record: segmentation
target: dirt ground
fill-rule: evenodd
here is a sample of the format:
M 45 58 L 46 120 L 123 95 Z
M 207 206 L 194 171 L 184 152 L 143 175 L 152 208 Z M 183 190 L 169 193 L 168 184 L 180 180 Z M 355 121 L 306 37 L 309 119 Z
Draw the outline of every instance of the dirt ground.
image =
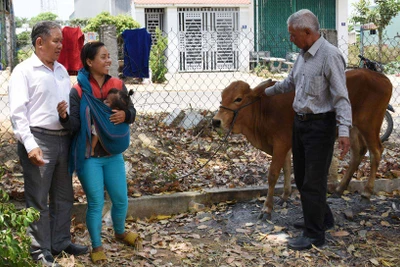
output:
M 92 264 L 88 255 L 76 257 L 60 257 L 59 262 L 65 266 L 156 266 L 160 267 L 175 266 L 216 266 L 220 267 L 239 266 L 342 266 L 400 266 L 400 199 L 398 190 L 391 194 L 374 195 L 369 203 L 364 203 L 358 194 L 346 194 L 340 198 L 329 197 L 328 201 L 335 216 L 335 227 L 326 233 L 326 244 L 322 247 L 299 252 L 287 249 L 287 239 L 301 234 L 301 231 L 294 228 L 293 223 L 303 219 L 298 192 L 295 191 L 288 202 L 276 205 L 271 220 L 257 218 L 265 199 L 261 198 L 245 203 L 223 203 L 200 211 L 172 216 L 160 216 L 144 221 L 136 221 L 128 220 L 128 228 L 140 232 L 143 239 L 143 249 L 137 253 L 130 247 L 114 242 L 111 226 L 103 227 L 103 241 L 109 258 L 107 262 L 97 265 Z M 75 225 L 74 237 L 76 242 L 89 244 L 88 235 L 83 225 Z
M 271 221 L 256 219 L 265 199 L 261 198 L 247 203 L 223 203 L 197 212 L 180 214 L 173 216 L 159 216 L 145 220 L 127 219 L 127 229 L 139 232 L 143 239 L 143 250 L 136 252 L 130 247 L 115 242 L 109 219 L 105 218 L 103 230 L 103 240 L 108 258 L 107 262 L 97 265 L 92 264 L 89 255 L 76 257 L 64 255 L 59 256 L 58 262 L 65 267 L 82 266 L 150 266 L 165 267 L 170 266 L 195 267 L 212 266 L 218 267 L 231 266 L 241 267 L 264 266 L 400 266 L 399 228 L 400 224 L 400 196 L 398 190 L 390 194 L 373 195 L 370 203 L 364 204 L 358 194 L 346 194 L 340 198 L 328 198 L 336 220 L 335 228 L 328 231 L 324 247 L 298 252 L 287 249 L 287 238 L 302 234 L 292 226 L 294 222 L 303 219 L 298 193 L 294 192 L 288 202 L 282 205 L 275 204 Z M 190 131 L 165 126 L 161 123 L 162 117 L 138 117 L 132 137 L 132 145 L 125 155 L 126 165 L 128 173 L 128 187 L 129 197 L 198 190 L 217 187 L 239 188 L 249 186 L 265 185 L 267 173 L 271 157 L 253 147 L 240 135 L 232 135 L 218 153 L 214 153 L 222 141 L 224 134 L 213 131 L 207 125 Z M 21 201 L 24 197 L 22 171 L 17 161 L 10 159 L 4 167 L 6 171 L 0 182 L 0 186 L 8 192 L 13 200 Z M 397 142 L 384 142 L 385 150 L 376 177 L 390 179 L 398 176 L 400 168 L 400 149 Z M 84 224 L 73 224 L 73 241 L 82 244 L 90 245 L 89 235 Z M 369 176 L 369 161 L 366 156 L 352 179 L 362 180 Z M 74 180 L 75 202 L 86 202 L 85 194 L 75 176 Z M 339 162 L 338 171 L 339 178 L 343 175 L 348 163 L 348 159 Z M 2 154 L 14 149 L 15 143 L 4 141 L 2 147 Z M 201 167 L 198 172 L 184 178 L 181 177 Z M 210 158 L 210 162 L 201 168 Z

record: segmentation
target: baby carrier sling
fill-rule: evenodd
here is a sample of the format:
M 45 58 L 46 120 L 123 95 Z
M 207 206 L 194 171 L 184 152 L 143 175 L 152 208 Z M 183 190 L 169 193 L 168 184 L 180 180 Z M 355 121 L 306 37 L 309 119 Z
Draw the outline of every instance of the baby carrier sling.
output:
M 130 131 L 128 123 L 114 124 L 109 119 L 113 113 L 111 108 L 95 97 L 93 96 L 92 89 L 89 80 L 89 73 L 84 69 L 79 70 L 77 80 L 82 90 L 82 94 L 80 104 L 80 120 L 81 124 L 80 129 L 75 135 L 72 142 L 70 164 L 70 172 L 77 171 L 78 175 L 82 169 L 85 158 L 90 158 L 91 146 L 91 124 L 93 123 L 97 133 L 99 140 L 105 151 L 112 155 L 123 153 L 128 148 L 130 139 Z

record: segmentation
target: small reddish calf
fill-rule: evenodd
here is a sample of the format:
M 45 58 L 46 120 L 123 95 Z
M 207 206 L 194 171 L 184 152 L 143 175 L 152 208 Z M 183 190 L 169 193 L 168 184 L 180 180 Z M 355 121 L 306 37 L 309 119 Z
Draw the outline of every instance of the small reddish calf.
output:
M 291 167 L 292 127 L 294 116 L 292 105 L 294 93 L 258 97 L 261 91 L 274 84 L 273 80 L 258 86 L 252 90 L 247 82 L 237 81 L 232 83 L 222 91 L 221 107 L 213 119 L 213 125 L 229 129 L 234 121 L 232 132 L 244 134 L 252 145 L 272 156 L 272 160 L 268 174 L 268 193 L 262 212 L 270 219 L 273 206 L 274 190 L 282 167 L 284 172 L 284 190 L 282 198 L 285 202 L 291 193 L 290 175 Z M 347 187 L 353 175 L 368 149 L 370 153 L 371 170 L 369 178 L 362 194 L 364 198 L 369 199 L 373 191 L 377 171 L 383 149 L 379 136 L 380 130 L 384 115 L 392 93 L 392 85 L 390 81 L 385 75 L 365 69 L 357 69 L 346 72 L 346 79 L 352 110 L 353 127 L 350 132 L 351 144 L 351 157 L 348 169 L 336 189 L 336 194 L 342 194 Z

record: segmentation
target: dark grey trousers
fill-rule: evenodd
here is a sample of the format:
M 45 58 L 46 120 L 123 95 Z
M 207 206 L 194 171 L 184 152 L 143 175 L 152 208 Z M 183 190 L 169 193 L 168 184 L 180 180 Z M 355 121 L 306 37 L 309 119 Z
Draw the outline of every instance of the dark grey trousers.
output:
M 32 207 L 40 212 L 40 220 L 29 225 L 27 233 L 32 240 L 31 251 L 32 258 L 36 260 L 52 250 L 60 251 L 66 248 L 71 242 L 70 228 L 71 222 L 71 211 L 73 204 L 73 197 L 72 178 L 68 171 L 68 164 L 69 150 L 71 138 L 70 135 L 59 136 L 33 132 L 36 141 L 43 152 L 43 158 L 50 161 L 43 166 L 39 167 L 31 163 L 28 158 L 26 148 L 20 143 L 18 143 L 18 153 L 23 170 L 26 207 Z

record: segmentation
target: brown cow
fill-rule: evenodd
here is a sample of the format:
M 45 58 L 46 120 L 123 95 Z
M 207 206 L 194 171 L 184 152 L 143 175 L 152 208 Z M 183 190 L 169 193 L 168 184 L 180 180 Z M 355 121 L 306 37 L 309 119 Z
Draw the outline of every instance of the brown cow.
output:
M 261 84 L 252 90 L 246 82 L 236 80 L 223 90 L 221 106 L 218 112 L 213 119 L 213 125 L 229 129 L 233 121 L 232 133 L 243 133 L 252 145 L 272 156 L 272 160 L 268 174 L 268 181 L 269 187 L 266 201 L 260 215 L 264 213 L 270 218 L 273 206 L 274 189 L 282 167 L 284 171 L 284 190 L 282 198 L 285 202 L 291 193 L 290 177 L 292 136 L 292 127 L 294 116 L 292 105 L 294 97 L 294 92 L 272 96 L 267 96 L 262 93 L 266 88 L 274 84 L 272 81 Z M 390 81 L 385 75 L 365 69 L 359 69 L 346 72 L 346 81 L 352 108 L 353 127 L 350 132 L 351 144 L 351 156 L 349 167 L 336 190 L 336 194 L 342 194 L 347 187 L 354 173 L 358 167 L 365 154 L 369 149 L 371 165 L 370 176 L 362 194 L 364 198 L 369 199 L 373 191 L 376 174 L 383 149 L 379 135 L 386 108 L 391 97 L 392 91 L 392 85 Z

